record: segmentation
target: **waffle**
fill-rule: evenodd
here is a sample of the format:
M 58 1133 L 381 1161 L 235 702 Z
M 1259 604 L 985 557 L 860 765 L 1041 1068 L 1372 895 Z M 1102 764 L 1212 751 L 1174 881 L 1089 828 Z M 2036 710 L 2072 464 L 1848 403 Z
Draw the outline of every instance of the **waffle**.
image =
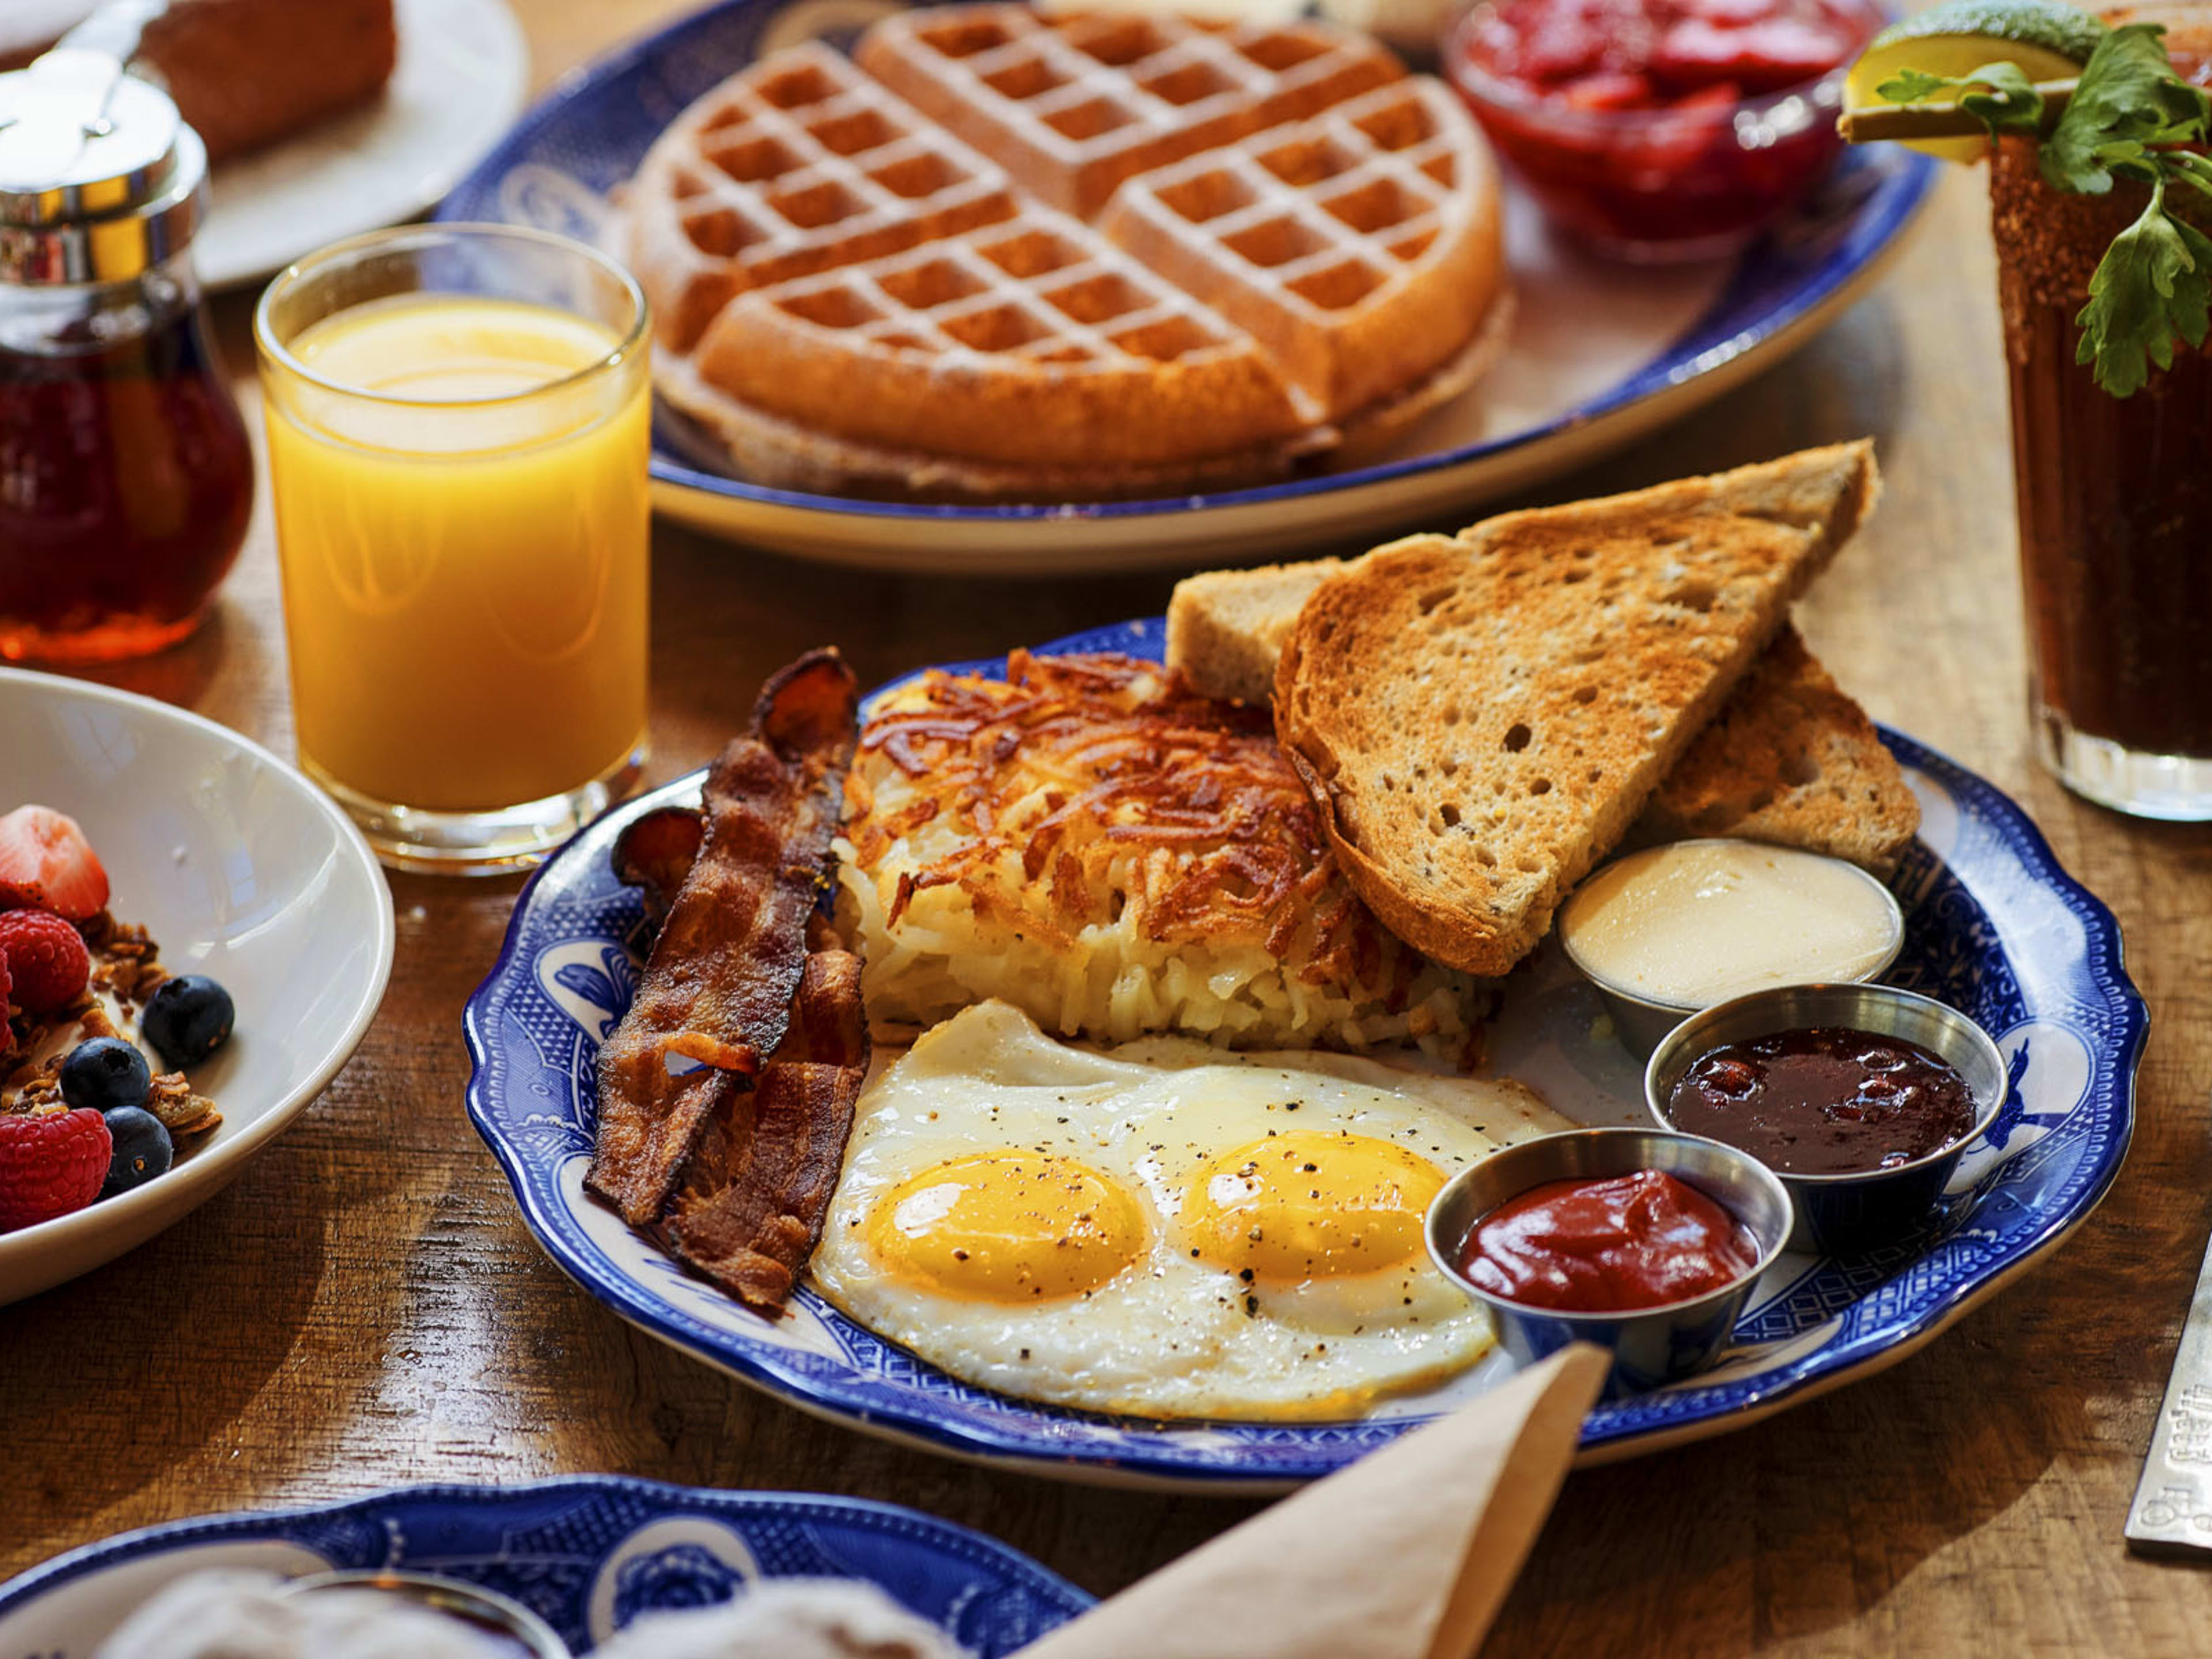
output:
M 893 15 L 871 28 L 855 52 L 860 65 L 927 116 L 1000 161 L 1036 196 L 1065 211 L 1094 219 L 1121 183 L 1133 176 L 1319 110 L 1406 73 L 1390 53 L 1364 37 L 1320 25 L 1246 26 L 1216 31 L 1170 16 L 1100 13 L 1046 20 L 1019 6 L 988 5 L 924 9 Z
M 1135 263 L 1080 222 L 1035 208 L 1018 223 L 962 233 L 899 254 L 751 293 L 724 309 L 699 344 L 699 377 L 733 398 L 864 444 L 899 447 L 927 431 L 935 447 L 988 465 L 1146 467 L 1215 448 L 1238 450 L 1290 439 L 1315 425 L 1319 412 L 1293 392 L 1253 337 Z
M 1472 123 L 1437 82 L 1411 76 L 1372 42 L 1320 24 L 1210 29 L 1170 18 L 1095 15 L 1044 21 L 1019 5 L 982 5 L 899 13 L 871 28 L 851 60 L 815 44 L 774 54 L 708 94 L 656 142 L 629 193 L 630 254 L 658 317 L 657 384 L 703 459 L 781 487 L 904 495 L 1080 499 L 1228 484 L 1286 475 L 1323 452 L 1373 444 L 1470 383 L 1499 337 L 1506 308 L 1495 167 Z
M 1331 418 L 1346 416 L 1429 370 L 1474 333 L 1501 283 L 1498 198 L 1492 164 L 1446 88 L 1424 77 L 1389 84 L 1310 119 L 1128 180 L 1102 224 L 1106 234 L 1173 283 L 1208 296 L 1218 309 L 1261 342 Z
M 1020 209 L 1006 174 L 908 108 L 837 52 L 812 42 L 778 52 L 720 86 L 685 112 L 650 150 L 629 191 L 632 261 L 649 285 L 661 342 L 685 351 L 728 301 L 748 289 L 907 248 L 948 233 L 1012 218 Z

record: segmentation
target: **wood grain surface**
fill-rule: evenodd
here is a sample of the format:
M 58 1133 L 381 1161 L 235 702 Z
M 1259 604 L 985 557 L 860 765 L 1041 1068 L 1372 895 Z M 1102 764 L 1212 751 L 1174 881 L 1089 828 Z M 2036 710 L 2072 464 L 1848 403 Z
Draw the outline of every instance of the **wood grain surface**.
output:
M 2212 829 L 2137 824 L 2070 798 L 2029 754 L 2005 410 L 1982 180 L 1951 174 L 1887 282 L 1802 353 L 1670 431 L 1528 498 L 1532 502 L 1625 489 L 1868 432 L 1877 438 L 1890 489 L 1875 520 L 1801 610 L 1814 648 L 1871 710 L 1980 772 L 2022 800 L 2069 868 L 2115 908 L 2154 1018 L 2130 1160 L 2105 1206 L 2045 1265 L 1894 1369 L 1715 1442 L 1572 1477 L 1486 1650 L 1495 1655 L 2202 1652 L 2212 1641 L 2212 1570 L 2150 1565 L 2125 1553 L 2120 1531 L 2212 1214 L 2206 1106 L 2212 1079 Z M 519 882 L 394 878 L 399 952 L 381 1017 L 325 1097 L 223 1194 L 165 1235 L 100 1272 L 0 1313 L 0 1577 L 118 1529 L 205 1512 L 328 1498 L 401 1483 L 617 1471 L 689 1484 L 819 1490 L 900 1501 L 993 1532 L 1096 1592 L 1110 1592 L 1249 1512 L 1247 1503 L 1088 1491 L 894 1449 L 772 1401 L 634 1331 L 566 1280 L 538 1252 L 463 1110 L 462 1001 L 492 963 Z M 763 673 L 808 646 L 842 644 L 864 680 L 1161 609 L 1168 578 L 1042 582 L 856 578 L 662 529 L 654 539 L 653 776 L 702 763 L 743 716 Z M 289 753 L 291 740 L 276 564 L 265 503 L 210 624 L 184 647 L 102 678 L 204 712 Z M 520 0 L 540 85 L 669 9 L 660 0 Z M 251 397 L 246 303 L 219 308 L 229 357 Z

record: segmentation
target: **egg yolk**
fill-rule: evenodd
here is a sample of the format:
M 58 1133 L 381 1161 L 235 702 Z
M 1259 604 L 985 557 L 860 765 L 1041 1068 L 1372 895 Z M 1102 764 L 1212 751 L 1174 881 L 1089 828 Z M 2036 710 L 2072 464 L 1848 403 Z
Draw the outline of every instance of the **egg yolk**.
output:
M 908 1177 L 875 1203 L 866 1227 L 875 1260 L 896 1278 L 951 1295 L 1006 1303 L 1025 1303 L 1077 1295 L 1101 1285 L 1119 1273 L 1146 1247 L 1146 1227 L 1137 1202 L 1126 1188 L 1077 1161 L 1009 1150 L 981 1152 L 940 1163 Z
M 1357 1134 L 1296 1131 L 1259 1141 L 1217 1157 L 1197 1170 L 1187 1189 L 1181 1218 L 1191 1247 L 1203 1261 L 1221 1269 L 1279 1281 L 1359 1275 L 1397 1266 L 1421 1254 L 1425 1211 L 1444 1182 L 1444 1174 L 1429 1161 L 1389 1141 Z

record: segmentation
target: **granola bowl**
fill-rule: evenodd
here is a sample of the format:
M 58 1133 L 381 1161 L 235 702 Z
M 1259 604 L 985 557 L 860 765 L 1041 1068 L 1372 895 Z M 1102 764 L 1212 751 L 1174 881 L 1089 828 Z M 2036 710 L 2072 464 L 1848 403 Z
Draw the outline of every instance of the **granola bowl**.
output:
M 0 1305 L 14 1302 L 97 1267 L 142 1243 L 220 1190 L 316 1097 L 358 1044 L 381 1000 L 393 955 L 394 927 L 390 893 L 373 855 L 340 810 L 290 766 L 224 726 L 150 699 L 50 674 L 0 668 L 1 809 L 35 801 L 76 818 L 108 871 L 114 915 L 144 927 L 170 971 L 206 973 L 227 986 L 237 1006 L 236 1032 L 192 1074 L 192 1086 L 215 1101 L 223 1121 L 156 1179 L 60 1218 L 0 1234 Z

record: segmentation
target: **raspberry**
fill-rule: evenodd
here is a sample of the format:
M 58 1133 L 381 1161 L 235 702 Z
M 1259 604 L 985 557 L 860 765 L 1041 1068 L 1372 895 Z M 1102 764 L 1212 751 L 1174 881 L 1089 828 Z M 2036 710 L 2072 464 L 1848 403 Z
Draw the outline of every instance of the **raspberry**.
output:
M 0 912 L 0 957 L 4 957 L 13 988 L 9 994 L 17 1006 L 34 1013 L 51 1013 L 72 1005 L 88 988 L 90 969 L 89 954 L 82 937 L 69 922 L 48 912 L 33 910 Z
M 113 1158 L 112 1136 L 100 1114 L 87 1109 L 59 1113 L 0 1116 L 0 1233 L 69 1214 L 87 1206 L 98 1197 Z

